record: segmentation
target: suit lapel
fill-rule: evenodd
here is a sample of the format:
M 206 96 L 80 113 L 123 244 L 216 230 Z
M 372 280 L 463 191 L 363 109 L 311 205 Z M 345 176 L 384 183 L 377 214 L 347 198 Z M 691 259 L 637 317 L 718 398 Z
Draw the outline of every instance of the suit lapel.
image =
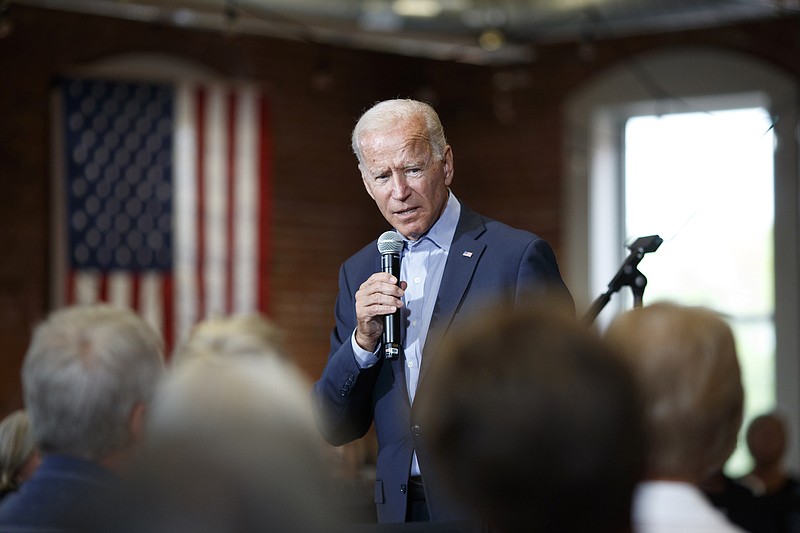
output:
M 456 312 L 464 298 L 479 261 L 487 245 L 477 239 L 485 230 L 482 217 L 462 204 L 462 211 L 448 255 L 430 325 L 429 332 L 424 349 L 420 372 L 420 384 L 424 377 L 435 353 Z

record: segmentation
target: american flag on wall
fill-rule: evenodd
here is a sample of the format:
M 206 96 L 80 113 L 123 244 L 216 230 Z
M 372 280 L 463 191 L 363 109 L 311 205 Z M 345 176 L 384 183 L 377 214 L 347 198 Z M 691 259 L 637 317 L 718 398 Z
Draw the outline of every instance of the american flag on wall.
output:
M 163 334 L 168 351 L 198 322 L 203 318 L 239 312 L 268 312 L 269 286 L 271 146 L 268 102 L 257 86 L 244 84 L 184 82 L 171 84 L 81 78 L 62 80 L 56 92 L 54 142 L 55 149 L 53 306 L 101 302 L 133 308 Z

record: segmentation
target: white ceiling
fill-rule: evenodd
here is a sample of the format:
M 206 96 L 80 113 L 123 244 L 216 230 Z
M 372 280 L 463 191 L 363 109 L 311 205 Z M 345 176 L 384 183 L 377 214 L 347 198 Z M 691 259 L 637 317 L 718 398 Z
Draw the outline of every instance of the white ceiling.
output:
M 22 4 L 160 23 L 268 36 L 445 60 L 482 64 L 527 62 L 533 58 L 535 44 L 591 39 L 713 26 L 739 21 L 800 13 L 800 0 L 11 0 L 9 4 Z

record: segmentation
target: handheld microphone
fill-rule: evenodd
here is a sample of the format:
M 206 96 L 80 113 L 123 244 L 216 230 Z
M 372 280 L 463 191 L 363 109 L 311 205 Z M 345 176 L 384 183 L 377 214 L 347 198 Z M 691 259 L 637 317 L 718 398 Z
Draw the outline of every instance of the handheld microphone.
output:
M 403 239 L 396 231 L 387 231 L 380 236 L 377 243 L 378 250 L 381 254 L 381 266 L 382 272 L 388 272 L 397 278 L 399 286 L 400 272 L 400 253 L 403 248 Z M 383 331 L 382 338 L 384 357 L 390 360 L 399 359 L 401 347 L 401 319 L 400 312 L 398 308 L 393 314 L 383 316 Z

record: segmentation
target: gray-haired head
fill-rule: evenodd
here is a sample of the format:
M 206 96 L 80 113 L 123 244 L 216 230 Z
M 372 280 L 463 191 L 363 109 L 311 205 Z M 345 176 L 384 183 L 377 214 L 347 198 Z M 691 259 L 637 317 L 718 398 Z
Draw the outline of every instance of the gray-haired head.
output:
M 44 453 L 64 453 L 98 461 L 127 446 L 135 440 L 130 430 L 131 415 L 137 407 L 149 403 L 164 369 L 163 352 L 160 336 L 132 311 L 104 305 L 70 307 L 52 313 L 35 331 L 23 363 L 22 378 L 25 402 L 35 437 Z
M 447 141 L 438 113 L 428 104 L 420 101 L 408 99 L 395 99 L 379 102 L 362 114 L 352 133 L 351 140 L 352 149 L 357 158 L 360 166 L 364 164 L 360 143 L 365 133 L 375 131 L 383 131 L 396 128 L 398 124 L 414 119 L 420 119 L 424 121 L 426 133 L 435 159 L 440 161 L 444 156 Z

